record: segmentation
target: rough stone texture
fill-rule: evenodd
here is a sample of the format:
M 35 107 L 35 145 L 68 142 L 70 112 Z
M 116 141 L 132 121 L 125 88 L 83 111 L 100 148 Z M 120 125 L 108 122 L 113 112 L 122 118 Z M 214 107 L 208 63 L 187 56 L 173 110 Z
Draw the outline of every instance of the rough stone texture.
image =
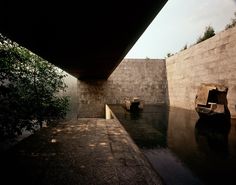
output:
M 173 56 L 166 59 L 166 65 L 168 85 L 168 93 L 170 106 L 179 107 L 187 109 L 194 109 L 194 102 L 197 91 L 198 86 L 202 83 L 221 83 L 229 87 L 228 95 L 227 96 L 228 102 L 228 106 L 230 110 L 232 117 L 236 117 L 236 49 L 236 27 L 226 31 L 222 31 L 213 37 L 205 41 L 193 46 L 188 49 L 181 52 Z
M 147 160 L 131 139 L 128 134 L 117 120 L 93 119 L 81 119 L 59 124 L 54 127 L 48 127 L 41 130 L 25 139 L 8 151 L 4 153 L 0 153 L 0 168 L 1 172 L 0 177 L 2 182 L 6 185 L 10 184 L 39 185 L 47 185 L 51 184 L 64 185 L 127 185 L 159 185 L 163 183 L 158 174 L 156 174 Z
M 125 97 L 129 97 L 138 96 L 147 104 L 166 103 L 166 76 L 165 61 L 157 59 L 154 60 L 150 59 L 125 59 L 115 70 L 110 77 L 106 80 L 78 81 L 78 117 L 104 117 L 104 104 L 121 104 Z

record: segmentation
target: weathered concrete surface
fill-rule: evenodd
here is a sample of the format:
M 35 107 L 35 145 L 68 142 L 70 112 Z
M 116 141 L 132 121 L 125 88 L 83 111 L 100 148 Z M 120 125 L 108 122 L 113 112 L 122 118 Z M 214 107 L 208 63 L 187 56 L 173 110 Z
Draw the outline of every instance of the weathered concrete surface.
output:
M 22 141 L 6 153 L 1 154 L 0 162 L 0 176 L 1 180 L 5 185 L 10 184 L 22 184 L 26 185 L 30 184 L 39 185 L 53 184 L 62 185 L 105 185 L 111 184 L 116 185 L 121 184 L 126 185 L 163 184 L 159 176 L 154 171 L 143 155 L 117 120 L 93 119 L 80 119 L 77 121 L 71 121 L 52 127 L 44 128 L 33 135 Z
M 78 106 L 77 99 L 78 101 L 77 92 L 77 78 L 67 73 L 64 73 L 68 75 L 67 76 L 65 79 L 65 84 L 66 82 L 67 87 L 65 92 L 61 92 L 63 96 L 68 96 L 69 100 L 69 110 L 66 116 L 66 119 L 69 120 L 73 119 L 77 119 L 77 112 Z
M 223 31 L 217 34 L 213 37 L 205 41 L 193 46 L 188 49 L 181 52 L 173 56 L 166 59 L 166 65 L 168 86 L 169 102 L 171 106 L 179 107 L 187 109 L 194 109 L 194 102 L 197 91 L 198 86 L 202 83 L 219 83 L 225 85 L 229 87 L 228 95 L 227 96 L 228 102 L 228 106 L 230 110 L 232 117 L 236 117 L 236 27 L 225 31 Z
M 116 69 L 108 79 L 109 80 L 78 81 L 78 117 L 104 117 L 104 104 L 121 104 L 125 97 L 139 96 L 145 103 L 149 104 L 166 103 L 166 90 L 167 86 L 166 81 L 166 74 L 165 61 L 158 59 L 125 59 Z

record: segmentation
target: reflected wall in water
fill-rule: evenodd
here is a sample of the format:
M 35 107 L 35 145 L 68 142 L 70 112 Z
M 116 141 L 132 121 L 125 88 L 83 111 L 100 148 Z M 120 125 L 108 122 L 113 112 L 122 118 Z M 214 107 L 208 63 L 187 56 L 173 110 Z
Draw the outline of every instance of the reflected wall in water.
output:
M 218 157 L 227 158 L 229 154 L 228 145 L 228 136 L 230 129 L 231 124 L 230 123 L 230 119 L 220 119 L 215 120 L 207 119 L 203 119 L 199 118 L 195 126 L 195 136 L 200 150 L 208 155 L 211 155 L 212 151 L 215 155 L 218 155 Z
M 162 104 L 158 105 L 146 105 L 144 109 L 140 111 L 136 112 L 130 112 L 126 110 L 120 105 L 109 105 L 109 106 L 131 136 L 137 145 L 141 148 L 166 147 L 167 145 L 167 139 L 166 135 L 167 131 L 168 113 L 169 112 L 165 110 L 169 108 L 168 107 Z
M 236 152 L 234 148 L 236 139 L 236 135 L 231 133 L 233 132 L 231 126 L 230 119 L 213 119 L 215 120 L 207 119 L 198 119 L 198 117 L 194 111 L 189 111 L 182 109 L 171 108 L 169 112 L 168 134 L 168 148 L 177 155 L 180 160 L 204 183 L 209 184 L 235 184 L 234 173 L 236 170 Z M 229 150 L 230 144 L 233 149 Z
M 159 174 L 164 178 L 165 182 L 169 185 L 210 184 L 236 184 L 234 177 L 236 169 L 236 120 L 226 121 L 222 121 L 216 120 L 209 122 L 200 119 L 195 111 L 188 110 L 177 108 L 169 107 L 162 105 L 153 106 L 145 105 L 144 110 L 135 115 L 125 111 L 120 105 L 115 105 L 111 107 L 112 110 L 136 143 L 142 150 Z
M 236 119 L 231 119 L 231 127 L 229 132 L 228 141 L 228 147 L 230 155 L 229 157 L 234 158 L 236 161 Z
M 197 144 L 195 138 L 195 125 L 196 121 L 198 118 L 197 114 L 193 111 L 182 109 L 172 107 L 169 111 L 168 134 L 167 132 L 168 142 L 168 147 L 183 158 L 192 158 L 191 153 L 196 153 L 197 149 Z

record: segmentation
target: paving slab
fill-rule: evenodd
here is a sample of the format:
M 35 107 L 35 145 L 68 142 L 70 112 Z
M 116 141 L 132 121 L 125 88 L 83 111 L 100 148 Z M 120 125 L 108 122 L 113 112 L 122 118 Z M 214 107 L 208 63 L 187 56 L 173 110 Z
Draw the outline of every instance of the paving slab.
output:
M 27 138 L 23 140 L 7 151 L 1 153 L 0 160 L 1 163 L 0 168 L 1 172 L 0 178 L 4 185 L 12 184 L 37 185 L 104 185 L 108 184 L 117 185 L 159 185 L 164 184 L 159 175 L 155 172 L 150 164 L 121 125 L 118 120 L 113 119 L 109 120 L 93 118 L 80 118 L 82 119 L 61 123 L 51 127 L 43 128 Z

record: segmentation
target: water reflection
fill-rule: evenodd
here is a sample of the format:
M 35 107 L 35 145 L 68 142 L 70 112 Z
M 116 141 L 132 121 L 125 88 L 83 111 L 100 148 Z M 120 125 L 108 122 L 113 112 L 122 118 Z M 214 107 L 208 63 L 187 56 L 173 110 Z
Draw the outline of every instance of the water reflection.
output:
M 195 129 L 195 134 L 196 140 L 200 150 L 209 155 L 211 154 L 209 152 L 213 153 L 219 157 L 226 158 L 229 156 L 228 143 L 228 136 L 230 129 L 231 124 L 230 123 L 230 119 L 222 119 L 218 120 L 202 119 L 201 118 L 196 122 Z
M 146 106 L 143 111 L 136 115 L 132 115 L 131 113 L 124 111 L 121 106 L 111 106 L 112 110 L 137 144 L 143 151 L 154 167 L 164 179 L 167 185 L 178 184 L 184 185 L 195 184 L 236 184 L 236 179 L 234 179 L 236 168 L 236 120 L 218 120 L 203 120 L 199 118 L 196 112 L 177 108 L 167 107 L 163 105 L 153 106 Z
M 155 148 L 166 147 L 167 145 L 167 139 L 166 135 L 167 131 L 167 126 L 166 122 L 168 122 L 168 117 L 167 110 L 166 112 L 167 107 L 162 105 L 159 106 L 153 105 L 146 106 L 144 110 L 138 112 L 132 113 L 128 111 L 127 111 L 121 106 L 114 105 L 110 106 L 110 107 L 120 121 L 129 133 L 133 139 L 140 148 Z

